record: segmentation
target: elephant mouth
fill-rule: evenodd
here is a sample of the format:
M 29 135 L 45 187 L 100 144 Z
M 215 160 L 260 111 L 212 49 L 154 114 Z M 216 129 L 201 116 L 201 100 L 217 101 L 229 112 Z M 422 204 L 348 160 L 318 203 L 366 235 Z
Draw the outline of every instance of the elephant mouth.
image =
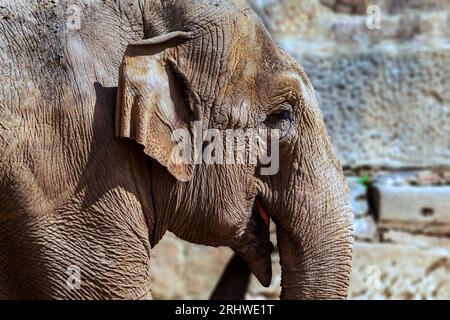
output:
M 265 210 L 257 198 L 255 201 L 255 208 L 260 217 L 266 225 L 269 230 L 270 227 L 270 218 L 268 214 Z
M 234 248 L 235 252 L 241 256 L 247 263 L 249 268 L 262 285 L 266 287 L 270 285 L 272 277 L 272 270 L 271 255 L 274 249 L 274 247 L 270 240 L 270 232 L 269 228 L 270 224 L 270 218 L 258 199 L 255 199 L 252 211 L 252 218 L 244 233 L 238 246 Z

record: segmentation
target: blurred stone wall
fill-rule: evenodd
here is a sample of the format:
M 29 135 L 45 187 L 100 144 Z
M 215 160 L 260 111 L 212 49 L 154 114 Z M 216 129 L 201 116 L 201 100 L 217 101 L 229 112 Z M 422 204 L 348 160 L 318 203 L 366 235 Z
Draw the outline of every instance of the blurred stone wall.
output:
M 313 82 L 322 112 L 336 152 L 345 170 L 350 188 L 356 238 L 349 299 L 450 299 L 450 20 L 450 2 L 446 0 L 302 0 L 236 0 L 237 5 L 251 7 L 262 19 L 278 44 L 300 62 Z M 208 298 L 232 252 L 226 248 L 211 248 L 185 243 L 168 234 L 154 251 L 153 273 L 154 277 L 153 296 L 160 299 L 175 298 Z M 270 288 L 264 288 L 253 278 L 247 297 L 259 299 L 275 299 L 279 296 L 280 269 L 276 250 L 273 256 L 273 279 Z

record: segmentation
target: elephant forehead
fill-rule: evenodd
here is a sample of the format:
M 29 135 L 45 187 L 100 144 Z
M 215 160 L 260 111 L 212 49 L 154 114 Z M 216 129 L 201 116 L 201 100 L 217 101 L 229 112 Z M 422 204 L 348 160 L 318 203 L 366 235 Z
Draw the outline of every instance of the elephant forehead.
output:
M 230 56 L 230 68 L 234 79 L 234 83 L 245 82 L 248 84 L 255 84 L 261 87 L 261 81 L 267 82 L 274 79 L 276 75 L 287 72 L 291 69 L 291 59 L 286 59 L 286 55 L 283 53 L 272 39 L 270 35 L 258 17 L 252 12 L 244 10 L 244 14 L 238 20 L 237 26 L 233 37 L 232 44 L 233 49 Z

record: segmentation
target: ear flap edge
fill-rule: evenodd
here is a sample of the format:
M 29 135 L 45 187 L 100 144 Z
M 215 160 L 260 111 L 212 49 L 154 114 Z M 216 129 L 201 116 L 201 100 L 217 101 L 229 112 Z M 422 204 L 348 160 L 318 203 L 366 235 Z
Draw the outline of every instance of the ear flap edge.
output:
M 193 169 L 193 163 L 187 161 L 183 162 L 174 161 L 173 156 L 177 143 L 174 138 L 174 131 L 180 129 L 190 131 L 191 123 L 195 118 L 190 107 L 184 104 L 185 98 L 185 90 L 171 71 L 171 63 L 166 58 L 169 48 L 150 55 L 141 55 L 125 54 L 120 68 L 116 108 L 116 137 L 131 139 L 143 147 L 143 153 L 156 160 L 168 170 L 177 180 L 184 182 L 191 180 Z M 153 40 L 149 42 L 152 47 L 158 42 Z M 165 40 L 174 38 L 166 36 Z M 193 148 L 189 144 L 186 148 Z

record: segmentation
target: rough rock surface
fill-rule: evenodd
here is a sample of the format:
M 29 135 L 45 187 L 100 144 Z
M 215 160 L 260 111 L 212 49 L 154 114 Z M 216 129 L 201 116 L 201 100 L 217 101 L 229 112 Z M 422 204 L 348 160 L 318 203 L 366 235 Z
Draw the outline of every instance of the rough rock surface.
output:
M 436 249 L 423 250 L 411 245 L 407 245 L 379 243 L 374 244 L 368 243 L 356 243 L 354 250 L 354 258 L 349 297 L 353 299 L 447 299 L 450 295 L 450 256 L 447 252 Z
M 217 248 L 191 244 L 180 239 L 168 232 L 152 252 L 151 274 L 152 276 L 152 295 L 154 299 L 208 299 L 218 280 L 225 266 L 231 257 L 232 253 L 231 249 L 223 247 Z
M 410 52 L 396 53 L 380 52 L 340 55 L 329 57 L 305 57 L 302 64 L 312 80 L 335 149 L 344 166 L 356 167 L 360 166 L 403 167 L 423 167 L 437 165 L 450 165 L 450 90 L 450 77 L 450 50 L 448 51 Z

